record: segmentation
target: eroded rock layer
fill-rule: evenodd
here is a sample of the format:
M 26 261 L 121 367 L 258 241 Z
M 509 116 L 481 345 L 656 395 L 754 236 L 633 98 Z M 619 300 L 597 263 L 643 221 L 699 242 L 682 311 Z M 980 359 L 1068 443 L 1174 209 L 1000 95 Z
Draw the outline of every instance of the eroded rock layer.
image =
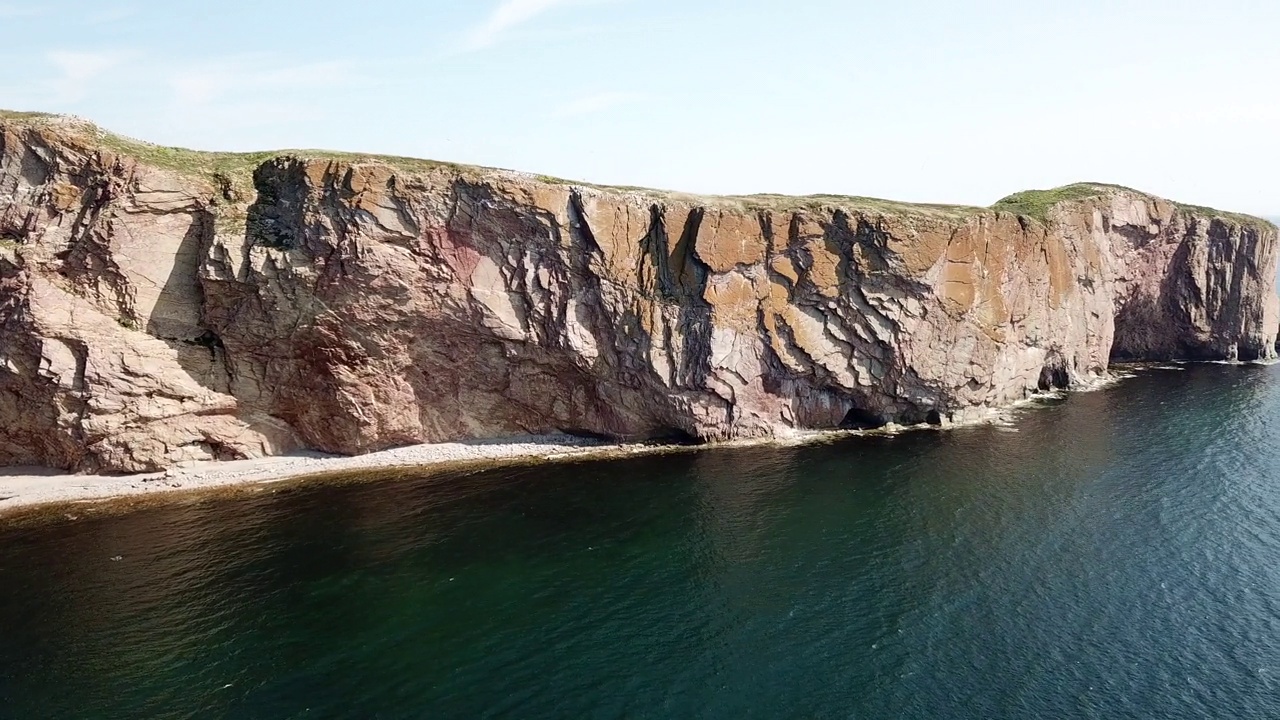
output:
M 1041 212 L 899 204 L 851 198 L 708 198 L 582 186 L 515 173 L 412 161 L 319 155 L 219 156 L 144 146 L 65 118 L 0 118 L 0 462 L 85 470 L 146 471 L 188 460 L 256 457 L 302 447 L 354 454 L 411 443 L 560 431 L 624 438 L 738 439 L 854 424 L 946 422 L 1024 398 L 1037 390 L 1101 378 L 1112 359 L 1274 357 L 1277 323 L 1275 227 L 1260 220 L 1181 206 L 1120 187 L 1078 186 Z

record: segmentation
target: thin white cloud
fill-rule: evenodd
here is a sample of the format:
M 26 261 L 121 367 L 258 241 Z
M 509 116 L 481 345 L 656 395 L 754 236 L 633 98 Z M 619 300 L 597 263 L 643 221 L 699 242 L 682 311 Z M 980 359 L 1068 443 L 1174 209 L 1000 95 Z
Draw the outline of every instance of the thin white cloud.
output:
M 87 93 L 91 84 L 112 69 L 120 65 L 124 59 L 124 53 L 112 52 L 53 51 L 47 54 L 48 61 L 54 66 L 59 74 L 51 81 L 51 86 L 59 102 L 75 102 L 83 98 Z
M 355 81 L 356 75 L 347 62 L 335 61 L 278 66 L 275 59 L 255 56 L 236 56 L 210 61 L 176 70 L 169 76 L 169 83 L 178 104 L 203 105 L 228 96 L 292 90 L 324 88 Z
M 65 50 L 47 52 L 35 72 L 0 79 L 0 104 L 7 107 L 62 112 L 96 112 L 101 117 L 109 115 L 100 108 L 139 105 L 149 107 L 151 117 L 181 116 L 185 119 L 210 116 L 215 111 L 247 108 L 257 115 L 257 121 L 269 114 L 266 107 L 294 108 L 314 105 L 312 100 L 327 97 L 322 91 L 366 84 L 371 81 L 352 61 L 336 60 L 290 64 L 275 54 L 249 53 L 186 62 L 133 49 L 93 51 Z M 137 77 L 149 77 L 153 80 L 139 85 Z
M 601 93 L 576 99 L 558 107 L 550 114 L 556 118 L 568 118 L 594 114 L 606 111 L 621 106 L 637 102 L 643 99 L 642 95 L 635 93 L 614 91 Z
M 493 46 L 505 35 L 515 28 L 526 23 L 547 12 L 558 7 L 579 3 L 584 0 L 501 0 L 485 20 L 468 34 L 464 47 L 469 50 L 479 50 Z
M 341 59 L 291 64 L 287 58 L 271 53 L 247 53 L 205 59 L 197 63 L 174 66 L 158 85 L 157 113 L 148 118 L 148 126 L 139 125 L 136 132 L 153 141 L 179 145 L 246 149 L 242 138 L 248 135 L 259 138 L 254 145 L 285 146 L 293 144 L 294 128 L 301 118 L 320 118 L 333 111 L 333 97 L 377 82 L 358 61 Z

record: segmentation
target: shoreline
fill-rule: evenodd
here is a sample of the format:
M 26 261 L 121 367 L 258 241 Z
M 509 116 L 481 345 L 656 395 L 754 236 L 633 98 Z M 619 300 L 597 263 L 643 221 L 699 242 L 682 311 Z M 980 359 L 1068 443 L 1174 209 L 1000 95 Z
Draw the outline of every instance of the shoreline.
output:
M 0 521 L 8 522 L 33 517 L 78 519 L 81 512 L 117 509 L 127 511 L 145 505 L 195 498 L 260 491 L 265 487 L 286 483 L 291 485 L 366 477 L 370 480 L 399 472 L 441 473 L 577 461 L 619 459 L 648 455 L 768 445 L 789 446 L 814 444 L 852 437 L 890 436 L 920 430 L 949 430 L 986 425 L 1009 426 L 1016 414 L 1075 393 L 1103 390 L 1141 371 L 1181 370 L 1192 362 L 1118 364 L 1103 378 L 1066 390 L 1034 395 L 1003 408 L 987 408 L 964 420 L 942 426 L 889 426 L 874 430 L 799 431 L 789 435 L 694 445 L 614 442 L 566 435 L 521 436 L 484 440 L 414 445 L 355 456 L 340 456 L 308 451 L 249 460 L 200 462 L 152 473 L 128 475 L 79 475 L 48 468 L 30 467 L 0 468 Z M 1272 363 L 1221 363 L 1225 365 L 1259 365 Z
M 414 445 L 355 456 L 342 456 L 308 451 L 269 457 L 230 461 L 203 461 L 158 472 L 126 475 L 73 474 L 54 469 L 35 467 L 0 468 L 0 521 L 23 515 L 60 512 L 72 508 L 98 507 L 118 503 L 242 491 L 274 484 L 312 481 L 324 478 L 401 471 L 441 472 L 616 456 L 621 457 L 680 449 L 676 446 L 630 445 L 566 436 L 514 436 L 495 440 Z
M 0 468 L 0 524 L 32 518 L 79 519 L 82 514 L 115 509 L 126 511 L 153 504 L 256 492 L 268 487 L 342 481 L 364 482 L 403 473 L 439 474 L 579 461 L 621 459 L 651 455 L 767 445 L 790 446 L 816 443 L 861 435 L 892 435 L 913 428 L 894 427 L 888 430 L 870 431 L 843 430 L 799 432 L 792 436 L 748 439 L 698 445 L 643 443 L 620 443 L 565 435 L 519 436 L 486 440 L 412 445 L 352 457 L 310 451 L 237 461 L 203 461 L 158 472 L 126 475 L 73 474 L 54 469 L 35 467 Z
M 126 511 L 160 503 L 255 492 L 274 486 L 344 481 L 371 481 L 401 473 L 438 474 L 579 461 L 624 459 L 641 456 L 775 445 L 780 447 L 815 444 L 853 437 L 891 436 L 921 429 L 940 430 L 930 426 L 911 427 L 891 425 L 875 430 L 840 430 L 800 431 L 790 435 L 691 445 L 648 443 L 622 443 L 564 435 L 520 436 L 486 440 L 414 445 L 355 456 L 341 456 L 309 451 L 247 460 L 198 462 L 160 472 L 126 475 L 80 475 L 49 468 L 31 467 L 0 468 L 0 524 L 29 519 L 79 519 L 82 515 L 115 509 Z M 951 425 L 955 428 L 999 421 L 1000 414 L 995 413 L 977 422 Z

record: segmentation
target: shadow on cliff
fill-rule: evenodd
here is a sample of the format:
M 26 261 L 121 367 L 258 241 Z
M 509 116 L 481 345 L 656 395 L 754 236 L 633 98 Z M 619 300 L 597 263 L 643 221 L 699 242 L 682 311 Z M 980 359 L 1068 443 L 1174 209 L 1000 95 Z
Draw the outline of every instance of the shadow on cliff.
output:
M 1110 360 L 1118 362 L 1131 362 L 1178 359 L 1187 357 L 1187 350 L 1182 339 L 1188 318 L 1179 310 L 1176 300 L 1183 279 L 1179 273 L 1185 273 L 1190 253 L 1190 244 L 1183 241 L 1168 264 L 1168 269 L 1158 285 L 1157 294 L 1141 293 L 1133 297 L 1116 312 L 1115 331 Z
M 212 217 L 206 213 L 199 213 L 177 248 L 173 268 L 161 289 L 144 330 L 150 335 L 164 341 L 177 352 L 177 361 L 192 379 L 208 389 L 227 394 L 229 382 L 224 348 L 218 336 L 203 325 L 204 293 L 199 277 L 200 260 L 212 243 L 214 230 Z
M 233 365 L 221 338 L 209 325 L 207 300 L 200 274 L 203 261 L 213 244 L 215 232 L 213 214 L 199 210 L 191 226 L 178 245 L 173 266 L 158 295 L 145 327 L 139 329 L 164 342 L 175 352 L 175 361 L 191 380 L 211 392 L 236 397 L 232 387 Z M 247 429 L 278 450 L 299 449 L 303 447 L 292 428 L 278 419 L 244 406 L 244 399 L 237 397 L 234 407 L 221 406 L 210 413 L 232 415 Z M 188 444 L 201 446 L 212 460 L 240 460 L 249 457 L 238 446 L 242 439 L 225 437 L 216 431 Z
M 711 305 L 704 298 L 710 270 L 696 255 L 694 248 L 705 212 L 700 208 L 692 209 L 685 219 L 679 236 L 673 245 L 665 212 L 656 205 L 651 208 L 650 229 L 642 241 L 645 259 L 653 265 L 653 278 L 649 282 L 655 285 L 659 302 L 676 307 L 677 319 L 666 331 L 668 343 L 674 338 L 679 338 L 677 380 L 681 387 L 692 388 L 701 387 L 710 371 Z
M 1192 242 L 1184 238 L 1168 264 L 1166 273 L 1159 283 L 1157 294 L 1141 294 L 1132 298 L 1116 312 L 1115 333 L 1111 354 L 1112 362 L 1130 362 L 1176 360 L 1208 361 L 1228 359 L 1229 349 L 1223 346 L 1220 338 L 1205 336 L 1196 329 L 1189 308 L 1204 308 L 1209 301 L 1190 274 Z M 1225 226 L 1215 220 L 1210 228 L 1209 242 L 1225 241 Z M 1239 346 L 1238 359 L 1244 361 L 1258 360 L 1258 348 Z M 1239 297 L 1239 276 L 1234 281 L 1232 296 Z

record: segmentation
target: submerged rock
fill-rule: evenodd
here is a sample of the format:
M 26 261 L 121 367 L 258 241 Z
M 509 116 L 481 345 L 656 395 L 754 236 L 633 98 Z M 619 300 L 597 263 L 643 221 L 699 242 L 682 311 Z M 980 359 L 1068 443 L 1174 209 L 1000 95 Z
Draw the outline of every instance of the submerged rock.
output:
M 63 118 L 0 115 L 0 462 L 100 471 L 155 471 L 186 460 L 258 457 L 303 447 L 349 455 L 414 443 L 559 431 L 619 439 L 724 440 L 826 428 L 950 422 L 1048 390 L 1103 376 L 1111 360 L 1274 358 L 1280 307 L 1275 292 L 1277 229 L 1262 220 L 1176 204 L 1124 188 L 1089 184 L 1011 197 L 990 209 L 902 204 L 861 198 L 699 197 L 654 191 L 601 188 L 510 172 L 398 159 L 316 154 L 216 155 L 145 145 Z

